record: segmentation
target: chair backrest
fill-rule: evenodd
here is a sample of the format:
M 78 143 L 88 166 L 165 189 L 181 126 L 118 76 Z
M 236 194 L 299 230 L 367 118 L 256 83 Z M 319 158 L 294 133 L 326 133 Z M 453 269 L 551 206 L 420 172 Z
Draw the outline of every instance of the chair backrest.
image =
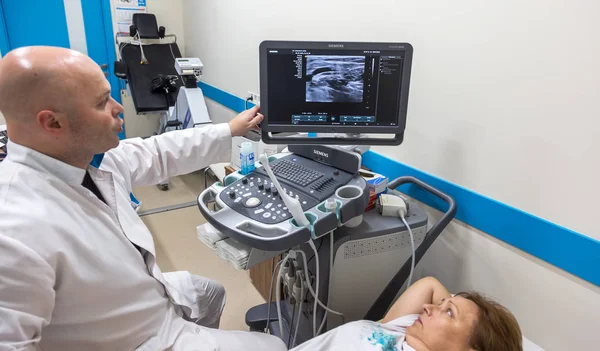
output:
M 159 30 L 156 17 L 154 14 L 144 13 L 134 13 L 132 19 L 132 25 L 130 29 L 130 35 L 133 36 L 138 32 L 141 39 L 158 39 L 164 37 L 164 29 L 161 28 L 163 32 L 161 37 Z

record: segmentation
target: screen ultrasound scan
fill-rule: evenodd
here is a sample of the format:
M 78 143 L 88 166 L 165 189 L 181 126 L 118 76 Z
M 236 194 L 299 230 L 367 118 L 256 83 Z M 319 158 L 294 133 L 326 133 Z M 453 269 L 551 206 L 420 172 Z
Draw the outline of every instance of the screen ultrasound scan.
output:
M 267 109 L 269 125 L 287 126 L 355 126 L 394 127 L 398 126 L 402 108 L 403 78 L 407 58 L 406 47 L 389 45 L 376 49 L 370 44 L 353 43 L 355 45 L 314 43 L 307 43 L 305 47 L 299 42 L 296 47 L 289 48 L 289 43 L 281 45 L 275 42 L 263 44 L 263 64 L 261 72 L 261 91 L 263 78 L 268 89 Z

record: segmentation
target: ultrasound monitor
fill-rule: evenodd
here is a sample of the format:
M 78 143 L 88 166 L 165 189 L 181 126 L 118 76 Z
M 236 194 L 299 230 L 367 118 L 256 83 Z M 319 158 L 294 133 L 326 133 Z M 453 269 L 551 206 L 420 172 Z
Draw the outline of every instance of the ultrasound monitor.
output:
M 260 46 L 260 78 L 261 112 L 266 116 L 261 126 L 263 142 L 268 143 L 295 144 L 339 144 L 398 145 L 402 142 L 406 119 L 413 47 L 407 43 L 306 42 L 286 41 L 263 41 Z M 318 139 L 305 137 L 279 137 L 284 133 L 302 133 L 317 132 Z M 394 138 L 354 138 L 358 134 L 394 134 Z

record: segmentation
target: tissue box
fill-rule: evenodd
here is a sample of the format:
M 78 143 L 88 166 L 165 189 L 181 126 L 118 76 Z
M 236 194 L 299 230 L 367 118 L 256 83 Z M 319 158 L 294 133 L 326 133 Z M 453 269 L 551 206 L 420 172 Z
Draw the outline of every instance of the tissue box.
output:
M 366 208 L 365 207 L 365 212 L 375 208 L 376 206 L 376 202 L 378 195 L 379 194 L 376 194 L 374 190 L 370 189 L 370 194 L 369 201 Z
M 360 170 L 360 175 L 364 178 L 367 183 L 369 189 L 373 191 L 377 195 L 387 192 L 388 178 L 380 174 L 364 170 Z

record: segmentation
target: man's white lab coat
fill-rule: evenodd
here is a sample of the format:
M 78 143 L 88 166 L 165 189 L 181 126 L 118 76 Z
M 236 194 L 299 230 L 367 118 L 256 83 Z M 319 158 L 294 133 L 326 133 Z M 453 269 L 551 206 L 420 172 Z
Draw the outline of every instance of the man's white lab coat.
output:
M 196 303 L 194 287 L 190 275 L 182 271 L 176 275 L 162 274 L 156 262 L 152 235 L 131 206 L 130 191 L 137 186 L 156 184 L 172 176 L 189 173 L 217 162 L 225 161 L 230 156 L 231 134 L 227 123 L 172 132 L 144 140 L 136 139 L 122 141 L 118 147 L 106 153 L 100 169 L 90 167 L 88 171 L 105 199 L 107 205 L 81 185 L 86 172 L 16 143 L 9 144 L 8 156 L 0 165 L 0 348 L 59 350 L 156 350 L 165 348 L 203 350 L 228 349 L 219 339 L 232 339 L 231 333 L 198 326 L 179 317 L 183 314 L 194 320 L 206 312 Z M 238 332 L 237 336 L 256 342 L 256 349 L 273 347 L 259 345 L 267 335 Z M 283 345 L 277 339 L 273 345 L 278 349 Z M 144 257 L 134 244 L 142 249 Z

